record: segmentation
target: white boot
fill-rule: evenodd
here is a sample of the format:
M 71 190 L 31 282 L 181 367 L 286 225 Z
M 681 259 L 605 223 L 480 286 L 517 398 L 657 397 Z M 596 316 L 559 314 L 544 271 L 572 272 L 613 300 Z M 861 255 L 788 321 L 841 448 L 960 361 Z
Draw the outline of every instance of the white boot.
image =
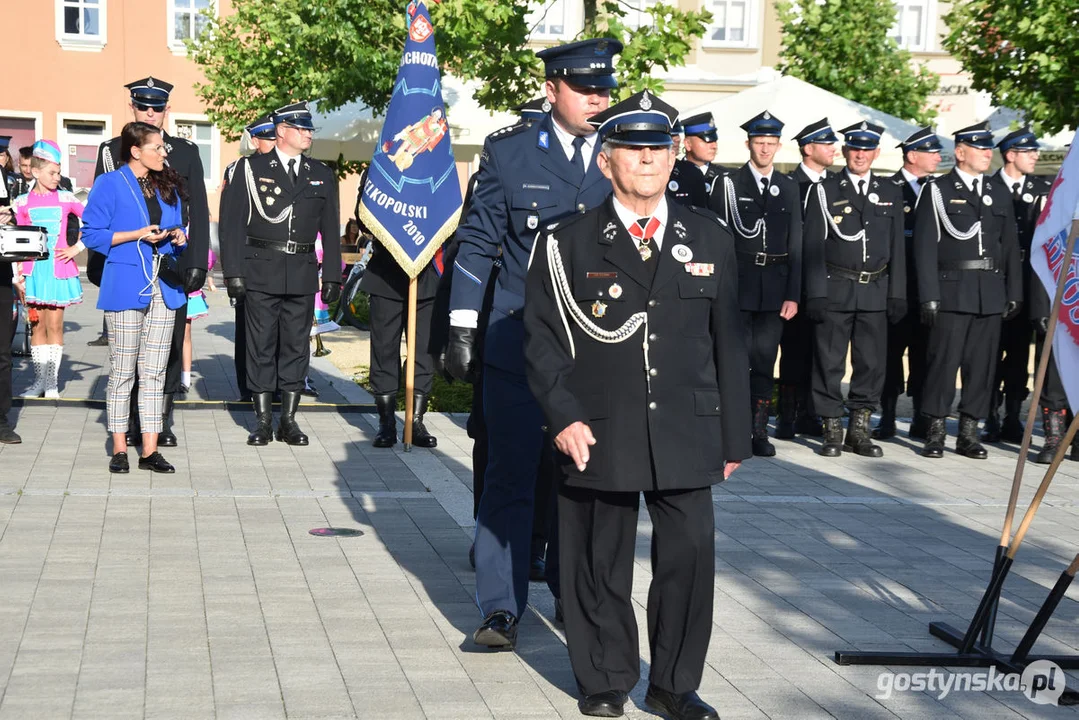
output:
M 58 374 L 64 346 L 58 345 L 45 346 L 49 349 L 48 359 L 46 368 L 45 387 L 44 398 L 56 399 L 60 397 L 58 390 Z
M 50 351 L 51 346 L 41 345 L 31 345 L 31 360 L 34 368 L 35 378 L 33 385 L 28 388 L 22 395 L 22 397 L 31 398 L 37 398 L 42 397 L 45 389 L 46 379 L 46 361 Z

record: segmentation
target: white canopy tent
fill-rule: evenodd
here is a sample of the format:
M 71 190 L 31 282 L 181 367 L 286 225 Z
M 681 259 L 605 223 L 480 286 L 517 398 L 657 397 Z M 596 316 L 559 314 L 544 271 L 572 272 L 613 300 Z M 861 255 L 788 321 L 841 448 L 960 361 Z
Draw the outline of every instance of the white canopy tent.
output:
M 318 110 L 317 103 L 313 103 L 313 112 L 316 129 L 311 151 L 313 157 L 325 160 L 335 160 L 342 154 L 346 160 L 359 161 L 372 159 L 384 120 L 384 115 L 375 116 L 369 107 L 359 102 L 351 102 L 335 110 L 323 113 Z M 443 76 L 442 96 L 446 105 L 451 138 L 458 161 L 468 161 L 481 151 L 486 135 L 517 122 L 517 116 L 511 113 L 492 113 L 481 107 L 472 97 L 479 84 L 474 81 L 466 83 L 451 76 Z
M 828 118 L 834 131 L 863 120 L 885 127 L 880 156 L 874 165 L 874 170 L 898 170 L 902 165 L 902 153 L 895 145 L 917 130 L 918 126 L 835 94 L 793 77 L 783 75 L 777 79 L 681 112 L 683 118 L 705 112 L 712 112 L 719 132 L 716 162 L 724 165 L 737 166 L 747 162 L 746 135 L 739 125 L 766 110 L 784 122 L 783 145 L 776 157 L 775 163 L 791 169 L 801 161 L 798 146 L 792 137 L 804 127 L 824 117 Z M 954 162 L 954 144 L 950 138 L 940 137 L 943 146 L 941 170 L 949 169 Z M 842 164 L 842 158 L 837 154 L 836 164 Z

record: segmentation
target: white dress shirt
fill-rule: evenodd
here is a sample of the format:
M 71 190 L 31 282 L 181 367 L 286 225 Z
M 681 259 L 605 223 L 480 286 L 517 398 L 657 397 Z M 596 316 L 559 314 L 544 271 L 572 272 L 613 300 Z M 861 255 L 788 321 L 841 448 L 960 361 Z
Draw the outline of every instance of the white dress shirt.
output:
M 912 188 L 917 196 L 920 195 L 922 179 L 912 173 L 905 168 L 901 168 L 901 172 L 906 181 Z
M 855 175 L 848 167 L 845 171 L 851 181 L 854 185 L 855 192 L 861 194 L 867 194 L 871 183 L 871 171 L 867 171 L 865 175 L 861 176 Z M 859 183 L 864 182 L 864 184 L 860 190 Z M 864 192 L 859 192 L 861 190 Z
M 665 194 L 661 199 L 652 216 L 659 221 L 659 226 L 651 240 L 655 244 L 657 251 L 662 249 L 663 238 L 668 218 L 668 207 Z M 616 197 L 612 197 L 613 206 L 618 217 L 628 232 L 630 227 L 637 224 L 636 220 L 640 217 L 620 203 Z M 640 242 L 634 237 L 633 239 L 638 249 L 640 248 Z
M 811 169 L 802 162 L 799 166 L 804 174 L 814 183 L 823 180 L 827 175 L 827 169 L 823 169 L 819 173 Z
M 755 180 L 758 192 L 764 194 L 764 189 L 761 184 L 762 178 L 767 178 L 769 182 L 770 187 L 772 183 L 772 176 L 774 173 L 774 165 L 770 170 L 769 175 L 764 175 L 758 171 L 756 167 L 750 162 L 748 166 Z
M 573 141 L 577 138 L 562 127 L 552 114 L 552 125 L 554 129 L 556 138 L 565 152 L 567 157 L 572 162 L 574 153 Z M 581 149 L 584 162 L 584 167 L 587 169 L 593 154 L 597 137 L 597 133 L 593 133 L 584 137 L 584 143 Z
M 296 169 L 297 177 L 300 170 L 302 155 L 299 154 L 294 156 L 286 154 L 279 146 L 275 146 L 274 152 L 276 153 L 279 160 L 282 164 L 287 174 L 289 170 L 288 163 L 294 159 L 296 162 Z
M 968 190 L 973 190 L 973 184 L 976 179 L 979 184 L 979 190 L 984 191 L 984 174 L 971 175 L 956 167 L 955 169 L 957 174 L 963 182 Z

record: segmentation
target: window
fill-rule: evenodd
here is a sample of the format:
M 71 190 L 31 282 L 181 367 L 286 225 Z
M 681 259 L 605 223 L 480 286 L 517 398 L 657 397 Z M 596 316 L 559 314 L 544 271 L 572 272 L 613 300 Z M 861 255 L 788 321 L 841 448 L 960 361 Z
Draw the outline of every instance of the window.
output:
M 531 29 L 531 38 L 536 39 L 564 39 L 567 35 L 567 10 L 566 5 L 568 0 L 547 0 L 537 8 L 529 12 L 526 18 L 526 22 Z
M 623 9 L 626 9 L 626 14 L 623 19 L 626 26 L 633 29 L 639 28 L 643 26 L 648 27 L 653 25 L 653 17 L 646 11 L 651 7 L 657 4 L 659 0 L 623 0 L 622 5 Z
M 215 163 L 217 152 L 216 130 L 211 123 L 201 120 L 186 120 L 176 119 L 174 136 L 191 141 L 197 146 L 203 167 L 204 179 L 207 183 L 216 183 L 218 174 Z
M 62 114 L 58 118 L 58 126 L 61 130 L 58 140 L 62 153 L 61 172 L 72 180 L 75 189 L 90 187 L 93 183 L 99 144 L 108 139 L 108 122 L 100 116 L 90 118 L 82 117 L 68 117 Z
M 756 0 L 706 0 L 705 6 L 713 16 L 712 22 L 706 31 L 704 42 L 705 46 L 720 47 L 753 47 L 755 42 L 754 34 L 757 6 Z
M 933 42 L 930 36 L 931 32 L 930 28 L 935 28 L 936 10 L 934 0 L 896 0 L 896 21 L 889 35 L 896 40 L 900 47 L 914 51 L 923 51 L 932 49 Z
M 106 43 L 107 26 L 106 17 L 106 0 L 56 0 L 56 38 L 63 49 L 99 51 Z
M 168 0 L 168 44 L 175 54 L 181 55 L 186 54 L 185 40 L 197 38 L 208 24 L 208 16 L 202 11 L 213 11 L 214 7 L 210 0 Z

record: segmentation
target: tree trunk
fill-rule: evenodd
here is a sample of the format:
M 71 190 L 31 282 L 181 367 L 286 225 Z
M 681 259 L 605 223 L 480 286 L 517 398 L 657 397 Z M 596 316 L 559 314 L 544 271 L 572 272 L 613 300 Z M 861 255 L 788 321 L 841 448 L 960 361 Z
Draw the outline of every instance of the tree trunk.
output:
M 593 34 L 595 30 L 597 22 L 597 0 L 584 0 L 584 34 L 589 35 Z

